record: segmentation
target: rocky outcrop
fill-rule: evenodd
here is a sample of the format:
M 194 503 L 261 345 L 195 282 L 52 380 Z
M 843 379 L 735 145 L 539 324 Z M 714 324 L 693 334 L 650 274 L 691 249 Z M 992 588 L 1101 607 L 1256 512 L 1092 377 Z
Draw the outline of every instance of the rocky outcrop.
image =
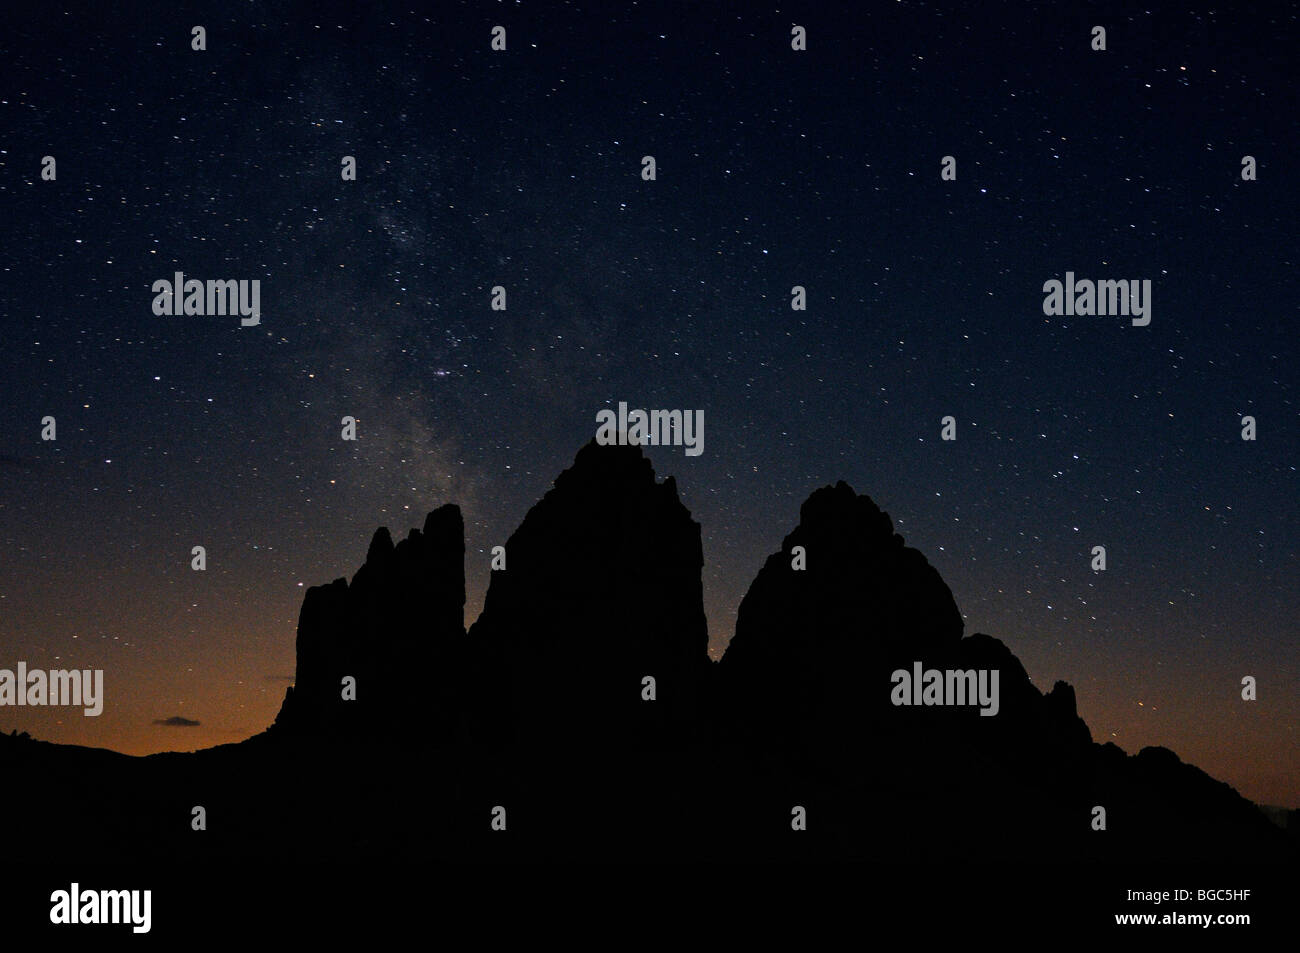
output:
M 888 672 L 913 663 L 951 656 L 962 635 L 963 621 L 950 591 L 921 553 L 905 546 L 886 513 L 843 482 L 815 491 L 801 507 L 799 524 L 785 539 L 779 552 L 769 556 L 738 608 L 736 632 L 718 666 L 724 701 L 719 716 L 752 744 L 800 749 L 808 739 L 821 738 L 831 750 L 878 727 L 888 708 Z
M 298 673 L 271 734 L 274 742 L 353 740 L 353 752 L 395 744 L 415 753 L 396 768 L 370 753 L 354 795 L 362 805 L 399 780 L 394 771 L 417 771 L 432 748 L 448 783 L 437 788 L 438 812 L 506 802 L 528 836 L 477 843 L 469 827 L 459 849 L 501 856 L 616 857 L 630 851 L 702 858 L 864 859 L 905 855 L 916 862 L 962 856 L 1023 861 L 1050 847 L 1058 857 L 1110 861 L 1233 856 L 1233 844 L 1264 857 L 1295 850 L 1283 834 L 1234 791 L 1159 748 L 1128 756 L 1113 745 L 1095 745 L 1068 683 L 1041 693 L 1007 645 L 981 632 L 963 637 L 963 621 L 949 588 L 921 553 L 908 546 L 879 507 L 843 482 L 814 491 L 780 550 L 768 557 L 740 605 L 735 636 L 719 664 L 708 661 L 700 528 L 680 500 L 672 477 L 660 482 L 639 447 L 586 445 L 505 543 L 505 567 L 493 570 L 481 617 L 464 633 L 464 530 L 458 508 L 444 505 L 398 544 L 381 527 L 355 577 L 308 590 L 298 625 Z M 919 671 L 998 674 L 993 712 L 972 695 L 962 704 L 898 704 L 895 673 Z M 810 837 L 790 839 L 793 809 L 807 811 Z M 343 678 L 356 679 L 356 701 L 342 700 Z M 1106 808 L 1106 832 L 1092 827 L 1097 806 Z M 601 826 L 591 824 L 592 803 L 609 813 Z
M 621 751 L 681 742 L 688 731 L 699 730 L 702 683 L 709 665 L 701 576 L 703 562 L 700 529 L 679 499 L 673 477 L 658 483 L 649 460 L 637 446 L 599 446 L 593 441 L 583 448 L 505 543 L 505 569 L 493 571 L 481 616 L 470 630 L 469 641 L 478 664 L 478 724 L 493 727 L 482 742 L 549 750 Z
M 307 590 L 297 630 L 297 671 L 294 685 L 289 688 L 274 727 L 278 735 L 360 731 L 377 737 L 418 733 L 425 737 L 446 734 L 461 706 L 454 671 L 464 638 L 463 610 L 465 601 L 463 521 L 458 507 L 448 504 L 429 513 L 422 529 L 414 529 L 395 546 L 387 527 L 375 532 L 363 564 L 349 584 L 344 578 Z M 355 679 L 353 698 L 345 698 L 345 679 Z

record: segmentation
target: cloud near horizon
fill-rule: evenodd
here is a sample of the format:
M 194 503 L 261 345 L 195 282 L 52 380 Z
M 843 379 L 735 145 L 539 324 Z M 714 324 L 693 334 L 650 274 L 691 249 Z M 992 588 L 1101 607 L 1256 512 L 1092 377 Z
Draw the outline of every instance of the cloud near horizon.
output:
M 177 715 L 164 719 L 155 719 L 152 724 L 174 727 L 195 727 L 200 725 L 200 721 L 192 720 Z

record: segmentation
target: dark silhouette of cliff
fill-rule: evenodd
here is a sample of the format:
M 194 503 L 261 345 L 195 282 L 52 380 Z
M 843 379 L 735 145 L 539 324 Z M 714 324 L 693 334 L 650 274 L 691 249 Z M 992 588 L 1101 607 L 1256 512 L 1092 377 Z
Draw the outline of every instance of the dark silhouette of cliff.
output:
M 968 635 L 949 589 L 923 555 L 905 545 L 886 514 L 843 482 L 814 491 L 780 550 L 767 559 L 739 607 L 735 636 L 720 662 L 710 662 L 702 601 L 700 528 L 679 499 L 672 478 L 659 482 L 639 447 L 585 446 L 505 543 L 506 569 L 493 572 L 482 615 L 465 633 L 464 528 L 456 506 L 442 506 L 397 544 L 380 528 L 355 576 L 308 590 L 298 621 L 298 674 L 271 729 L 238 745 L 141 759 L 0 736 L 0 763 L 11 776 L 41 777 L 50 783 L 7 791 L 9 813 L 25 818 L 14 838 L 19 849 L 132 854 L 160 858 L 408 858 L 416 860 L 871 860 L 898 863 L 1213 861 L 1294 863 L 1296 840 L 1231 789 L 1158 747 L 1133 755 L 1092 741 L 1067 683 L 1040 693 L 1007 645 L 985 634 Z M 893 705 L 891 674 L 919 662 L 927 669 L 999 672 L 998 713 L 983 717 L 978 706 Z M 208 830 L 192 831 L 192 806 L 207 810 Z M 1093 830 L 1093 809 L 1106 810 L 1106 831 Z M 491 829 L 496 807 L 505 808 L 506 831 Z M 355 679 L 355 700 L 343 697 L 343 679 Z M 798 809 L 806 813 L 806 831 L 791 829 Z M 86 777 L 94 778 L 95 799 L 82 798 Z
M 764 565 L 739 607 L 735 636 L 719 664 L 718 720 L 727 770 L 719 778 L 730 811 L 725 821 L 733 848 L 780 856 L 805 856 L 804 844 L 772 829 L 768 844 L 758 847 L 751 833 L 801 804 L 826 832 L 816 855 L 843 858 L 899 857 L 939 860 L 957 855 L 1025 861 L 1049 853 L 1074 860 L 1127 861 L 1270 855 L 1286 855 L 1284 841 L 1251 803 L 1163 749 L 1149 748 L 1130 758 L 1113 745 L 1097 746 L 1076 710 L 1074 689 L 1060 681 L 1045 695 L 1033 686 L 1019 660 L 1001 641 L 981 633 L 962 638 L 963 622 L 948 587 L 920 553 L 905 546 L 889 517 L 843 482 L 814 492 L 802 507 L 800 523 Z M 977 706 L 896 706 L 891 699 L 893 671 L 911 671 L 917 661 L 926 669 L 999 672 L 998 714 L 984 717 Z M 1095 807 L 1105 809 L 1106 830 L 1092 829 Z M 795 547 L 802 547 L 803 569 L 795 569 Z M 1208 822 L 1204 837 L 1188 835 Z
M 709 664 L 707 626 L 702 603 L 700 528 L 679 500 L 673 478 L 657 483 L 649 460 L 635 447 L 603 447 L 587 444 L 506 543 L 507 569 L 493 572 L 481 615 L 470 630 L 470 641 L 482 665 L 481 708 L 501 714 L 499 734 L 485 743 L 513 742 L 530 747 L 655 746 L 682 741 L 685 730 L 699 727 L 702 682 Z M 655 701 L 645 702 L 646 678 L 654 678 Z
M 492 755 L 505 771 L 478 773 L 495 780 L 494 791 L 545 823 L 532 830 L 549 856 L 618 855 L 624 851 L 662 851 L 695 823 L 681 781 L 686 767 L 702 761 L 705 743 L 702 696 L 709 667 L 707 626 L 702 603 L 700 528 L 679 499 L 673 478 L 659 482 L 639 447 L 603 447 L 590 442 L 505 543 L 506 569 L 493 571 L 481 614 L 469 632 L 471 694 L 468 703 L 472 760 Z M 610 811 L 611 823 L 592 827 L 592 812 Z
M 465 589 L 463 520 L 458 507 L 448 504 L 429 513 L 423 526 L 394 545 L 389 530 L 383 526 L 374 534 L 363 566 L 355 573 L 350 586 L 344 578 L 307 590 L 300 615 L 296 642 L 297 674 L 274 725 L 278 734 L 304 736 L 361 731 L 372 737 L 411 734 L 411 728 L 447 735 L 458 716 L 459 701 L 453 676 L 463 650 Z M 420 692 L 402 689 L 403 680 L 412 671 L 432 674 Z M 354 679 L 352 698 L 345 698 L 345 678 Z

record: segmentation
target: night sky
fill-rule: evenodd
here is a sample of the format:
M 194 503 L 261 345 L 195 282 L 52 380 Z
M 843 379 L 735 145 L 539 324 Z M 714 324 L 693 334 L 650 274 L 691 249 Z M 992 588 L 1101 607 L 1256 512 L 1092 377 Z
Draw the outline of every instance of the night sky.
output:
M 873 498 L 950 585 L 968 626 L 1005 640 L 1040 689 L 1068 680 L 1096 741 L 1166 746 L 1257 801 L 1300 807 L 1297 352 L 1296 8 L 1184 13 L 1069 5 L 1068 11 L 892 4 L 439 3 L 362 4 L 363 13 L 286 3 L 30 10 L 12 15 L 0 44 L 0 199 L 6 238 L 0 282 L 0 668 L 104 668 L 107 700 L 98 719 L 71 709 L 0 708 L 0 729 L 138 754 L 240 741 L 269 725 L 293 676 L 295 620 L 306 588 L 356 571 L 377 525 L 403 535 L 443 501 L 461 504 L 467 528 L 468 625 L 482 606 L 491 556 L 594 432 L 603 407 L 703 409 L 704 453 L 647 449 L 703 528 L 705 606 L 714 656 L 726 648 L 741 597 L 814 488 L 842 479 Z M 243 328 L 237 316 L 155 316 L 151 285 L 179 270 L 191 279 L 260 279 L 261 325 Z M 1044 316 L 1044 281 L 1076 277 L 1152 281 L 1150 326 L 1119 316 Z M 1244 675 L 1258 678 L 1258 702 L 1240 699 Z M 807 27 L 807 51 L 791 50 L 793 24 Z M 206 546 L 207 571 L 190 569 L 192 546 Z M 1258 181 L 1242 181 L 1242 156 L 1257 158 Z M 507 51 L 489 49 L 495 24 L 507 28 Z M 1257 418 L 1258 440 L 1241 440 L 1242 416 Z M 357 418 L 357 442 L 340 439 L 344 415 Z M 807 311 L 791 310 L 792 286 L 807 288 Z M 942 156 L 956 157 L 957 180 L 940 180 Z M 507 288 L 507 311 L 489 308 L 494 285 Z M 1106 546 L 1108 570 L 1091 571 L 1094 545 Z M 1107 28 L 1107 50 L 1090 49 L 1092 26 Z M 193 25 L 206 27 L 206 52 L 190 49 Z M 956 418 L 957 440 L 939 439 L 943 416 Z M 344 155 L 356 156 L 356 182 L 339 175 Z M 41 180 L 43 156 L 56 157 L 56 181 Z M 57 419 L 57 440 L 40 439 L 45 415 Z M 641 178 L 644 155 L 656 157 L 656 181 Z

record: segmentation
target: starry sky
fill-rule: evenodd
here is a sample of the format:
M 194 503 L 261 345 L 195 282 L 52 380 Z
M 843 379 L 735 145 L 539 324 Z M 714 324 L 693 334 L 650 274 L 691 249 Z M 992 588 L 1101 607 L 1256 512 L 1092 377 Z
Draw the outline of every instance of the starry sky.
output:
M 306 587 L 354 572 L 378 524 L 402 536 L 439 503 L 460 503 L 467 530 L 467 625 L 481 609 L 490 557 L 589 438 L 602 407 L 703 409 L 704 454 L 648 448 L 702 527 L 711 653 L 724 651 L 743 593 L 812 490 L 843 478 L 882 506 L 950 584 L 968 627 L 1004 639 L 1041 689 L 1069 680 L 1096 741 L 1166 746 L 1257 800 L 1299 807 L 1297 344 L 1296 9 L 1052 9 L 919 3 L 611 3 L 371 3 L 360 11 L 286 2 L 30 9 L 7 23 L 0 94 L 0 200 L 8 237 L 0 275 L 0 666 L 104 668 L 107 704 L 98 719 L 60 709 L 0 708 L 0 730 L 142 754 L 238 741 L 268 726 L 293 675 L 295 619 Z M 197 278 L 261 280 L 261 325 L 243 328 L 237 316 L 155 316 L 151 284 L 178 271 Z M 1065 273 L 1153 282 L 1150 326 L 1119 316 L 1044 316 L 1042 283 Z M 1242 156 L 1257 157 L 1258 181 L 1241 180 Z M 1258 678 L 1258 701 L 1240 699 L 1244 675 Z M 1107 571 L 1091 571 L 1092 546 L 1107 547 Z M 1258 440 L 1241 440 L 1241 416 L 1257 418 Z M 356 417 L 358 440 L 341 441 L 342 416 Z M 190 569 L 192 546 L 207 548 L 207 571 Z M 807 311 L 791 310 L 792 286 L 807 288 Z M 357 181 L 341 179 L 342 156 L 356 156 Z M 1093 25 L 1107 28 L 1107 50 L 1090 49 Z M 794 24 L 807 28 L 807 50 L 790 49 Z M 489 308 L 495 285 L 507 288 L 507 311 Z M 952 415 L 958 439 L 940 440 L 940 418 Z M 942 156 L 956 158 L 957 180 L 940 179 Z M 206 51 L 191 50 L 193 25 L 206 27 Z M 44 416 L 56 417 L 57 440 L 40 439 Z M 43 156 L 56 157 L 56 180 L 41 180 Z M 656 157 L 656 180 L 642 180 L 644 155 Z M 489 48 L 499 23 L 508 49 Z

